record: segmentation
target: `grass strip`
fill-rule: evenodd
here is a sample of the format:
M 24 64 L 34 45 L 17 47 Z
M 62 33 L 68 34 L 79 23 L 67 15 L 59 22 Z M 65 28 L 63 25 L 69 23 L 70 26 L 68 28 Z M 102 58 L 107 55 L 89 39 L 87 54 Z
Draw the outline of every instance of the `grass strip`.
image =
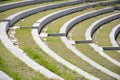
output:
M 32 26 L 34 22 L 37 22 L 35 21 L 45 16 L 54 12 L 56 12 L 60 10 L 74 7 L 80 6 L 85 4 L 87 3 L 82 3 L 84 4 L 80 4 L 69 6 L 62 7 L 60 8 L 56 8 L 51 10 L 43 11 L 45 12 L 40 12 L 36 14 L 34 14 L 21 20 L 14 25 L 18 26 Z
M 96 7 L 92 8 L 88 8 L 88 9 L 81 12 L 75 13 L 73 15 L 67 16 L 61 17 L 61 18 L 56 20 L 49 24 L 46 24 L 48 25 L 44 28 L 49 28 L 46 32 L 49 33 L 58 33 L 60 31 L 60 27 L 66 22 L 64 21 L 67 21 L 73 18 L 73 17 L 78 16 L 84 13 L 86 13 L 93 10 L 97 10 L 103 8 L 103 6 L 97 5 Z M 52 28 L 50 28 L 48 27 L 50 26 L 52 25 Z M 71 16 L 71 18 L 69 17 Z M 105 9 L 105 6 L 104 7 Z M 43 30 L 43 32 L 44 32 L 44 31 Z
M 95 37 L 94 35 L 95 38 L 94 41 L 100 46 L 112 46 L 112 45 L 109 38 L 109 34 L 113 27 L 120 23 L 120 19 L 118 19 L 113 21 L 112 21 L 108 23 L 101 26 L 100 29 L 99 29 L 94 33 Z
M 37 72 L 33 70 L 21 61 L 16 57 L 9 52 L 4 46 L 1 42 L 0 40 L 0 70 L 4 71 L 6 73 L 15 80 L 49 80 L 46 78 L 38 72 Z
M 75 65 L 89 73 L 95 76 L 99 77 L 99 78 L 104 80 L 105 79 L 113 79 L 113 78 L 109 76 L 104 73 L 103 73 L 100 71 L 96 69 L 87 63 L 77 56 L 72 52 L 68 49 L 66 47 L 61 41 L 59 37 L 49 37 L 45 38 L 47 39 L 46 43 L 52 50 L 65 59 Z M 48 29 L 46 32 L 48 33 L 52 32 L 50 33 L 56 33 L 56 32 L 58 33 L 60 29 L 61 26 L 67 21 L 74 17 L 85 13 L 91 11 L 95 9 L 89 9 L 87 10 L 78 12 L 65 16 L 55 20 L 52 22 L 51 21 L 48 25 L 44 26 L 49 28 Z
M 101 46 L 112 46 L 112 45 L 110 41 L 109 34 L 113 27 L 120 23 L 120 19 L 119 19 L 112 21 L 102 26 L 101 27 L 100 29 L 96 31 L 94 35 L 97 35 L 94 37 L 96 37 L 95 39 L 95 43 L 96 41 L 98 45 Z M 106 53 L 111 57 L 119 61 L 120 63 L 120 53 L 116 51 L 103 51 Z
M 0 0 L 0 4 L 4 4 L 8 3 L 21 1 L 22 0 Z
M 45 2 L 37 4 L 29 5 L 25 6 L 12 9 L 1 12 L 0 13 L 0 20 L 7 18 L 7 17 L 20 11 L 21 11 L 32 8 L 46 5 L 51 4 L 57 3 L 62 1 L 55 1 L 53 2 Z
M 76 78 L 84 79 L 85 78 L 81 76 L 76 73 L 77 72 L 72 71 L 61 64 L 57 62 L 52 58 L 46 54 L 40 49 L 38 45 L 37 46 L 33 39 L 31 33 L 30 34 L 31 30 L 29 29 L 17 29 L 16 31 L 16 35 L 15 33 L 17 40 L 18 38 L 19 46 L 22 50 L 23 49 L 26 54 L 35 61 L 41 65 L 42 65 L 50 70 L 55 73 L 59 75 L 65 79 L 66 80 L 76 80 Z

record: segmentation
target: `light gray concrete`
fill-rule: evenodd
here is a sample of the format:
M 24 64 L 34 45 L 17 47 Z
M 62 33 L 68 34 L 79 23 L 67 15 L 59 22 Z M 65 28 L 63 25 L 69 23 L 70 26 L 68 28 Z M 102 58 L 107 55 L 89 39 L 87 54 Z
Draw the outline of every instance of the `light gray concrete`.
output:
M 62 32 L 65 33 L 67 36 L 68 31 L 73 27 L 74 27 L 74 25 L 86 19 L 99 15 L 104 13 L 113 12 L 114 10 L 114 8 L 113 7 L 109 7 L 109 8 L 102 9 L 94 11 L 87 13 L 81 15 L 74 18 L 70 20 L 65 24 L 63 25 L 67 25 L 66 26 L 65 30 L 64 27 L 60 29 L 64 29 L 60 31 L 62 31 L 61 34 Z
M 31 0 L 26 0 L 26 1 L 12 2 L 13 3 L 1 4 L 0 7 L 0 12 L 14 8 L 25 6 L 29 5 L 36 4 L 44 2 L 54 1 L 52 0 L 33 0 L 35 1 Z
M 92 4 L 90 5 L 85 5 L 73 8 L 71 8 L 63 10 L 56 12 L 50 14 L 42 18 L 38 21 L 40 24 L 38 30 L 39 34 L 44 26 L 45 25 L 49 22 L 62 16 L 66 15 L 79 11 L 83 10 L 89 7 L 92 7 L 94 5 Z
M 0 71 L 0 80 L 14 80 L 12 78 L 7 75 L 7 74 L 2 71 Z
M 42 12 L 42 11 L 51 9 L 65 6 L 76 4 L 83 3 L 80 1 L 74 0 L 76 1 L 71 1 L 61 2 L 53 4 L 46 5 L 42 6 L 29 9 L 16 13 L 15 14 L 8 17 L 7 20 L 12 20 L 10 22 L 10 26 L 12 26 L 12 24 L 13 24 L 19 20 L 27 16 L 34 14 L 38 12 Z
M 62 41 L 66 46 L 68 49 L 69 49 L 82 59 L 87 62 L 91 65 L 95 67 L 97 69 L 98 69 L 103 72 L 106 73 L 106 74 L 111 76 L 117 79 L 120 79 L 120 75 L 117 74 L 102 66 L 97 63 L 84 55 L 84 54 L 79 51 L 71 44 L 67 38 L 68 37 L 60 37 Z M 106 13 L 106 12 L 110 12 L 114 10 L 113 9 L 111 6 L 111 8 L 107 8 L 103 9 L 90 12 L 76 17 L 70 20 L 63 25 L 60 30 L 60 33 L 64 33 L 67 34 L 69 30 L 70 29 L 74 26 L 73 25 L 77 24 L 79 22 L 87 19 L 91 17 Z
M 120 24 L 119 24 L 113 28 L 109 35 L 110 39 L 111 42 L 113 47 L 120 47 L 116 40 L 117 35 L 120 31 Z M 118 52 L 120 52 L 119 50 Z
M 82 59 L 84 60 L 97 69 L 105 73 L 106 74 L 111 76 L 119 80 L 120 80 L 120 75 L 115 73 L 104 67 L 100 65 L 94 61 L 87 57 L 82 53 L 79 51 L 73 46 L 71 46 L 73 45 L 69 43 L 69 39 L 68 41 L 66 37 L 61 37 L 61 39 L 64 43 L 68 49 L 69 49 Z
M 109 4 L 113 4 L 117 2 L 116 0 L 112 1 L 113 0 L 109 1 L 101 2 L 93 3 L 88 5 L 84 5 L 79 7 L 68 9 L 56 12 L 48 15 L 39 20 L 38 22 L 40 22 L 40 24 L 38 30 L 39 34 L 41 31 L 41 30 L 44 26 L 45 25 L 49 22 L 55 19 L 65 15 L 70 14 L 77 11 L 84 10 L 82 9 L 93 7 L 99 4 L 102 5 L 105 3 L 107 4 L 105 5 Z M 105 9 L 108 10 L 105 12 L 109 11 L 108 12 L 114 9 L 113 7 L 112 9 L 107 9 L 109 10 Z M 101 13 L 100 11 L 98 14 Z M 92 13 L 91 15 L 93 15 Z
M 8 25 L 9 27 L 8 22 L 1 22 L 0 25 L 0 37 L 1 41 L 6 48 L 15 56 L 26 64 L 30 67 L 36 71 L 40 72 L 41 74 L 48 78 L 55 79 L 65 80 L 63 79 L 57 75 L 50 71 L 44 67 L 40 65 L 31 59 L 25 54 L 27 53 L 25 53 L 19 48 L 14 46 L 8 37 L 7 33 L 6 32 L 6 28 Z
M 57 61 L 69 68 L 69 69 L 74 70 L 79 74 L 85 77 L 86 78 L 88 78 L 90 80 L 99 80 L 99 78 L 95 77 L 92 75 L 86 72 L 79 68 L 68 62 L 62 58 L 50 49 L 40 38 L 38 32 L 38 30 L 34 29 L 32 29 L 32 34 L 33 38 L 35 41 L 44 52 L 47 52 L 45 53 L 49 55 Z M 38 26 L 39 25 L 38 21 L 39 21 L 38 19 L 37 23 L 36 23 L 32 26 Z
M 86 31 L 85 36 L 86 36 L 86 40 L 92 40 L 92 35 L 96 29 L 99 29 L 100 25 L 104 25 L 102 24 L 109 22 L 107 21 L 111 21 L 115 19 L 120 18 L 120 13 L 116 13 L 118 14 L 115 14 L 108 16 L 96 21 L 92 24 L 90 26 Z M 117 61 L 109 56 L 104 52 L 103 53 L 103 49 L 94 43 L 90 44 L 89 44 L 92 48 L 102 56 L 104 57 L 111 62 L 116 65 L 120 67 L 120 62 Z

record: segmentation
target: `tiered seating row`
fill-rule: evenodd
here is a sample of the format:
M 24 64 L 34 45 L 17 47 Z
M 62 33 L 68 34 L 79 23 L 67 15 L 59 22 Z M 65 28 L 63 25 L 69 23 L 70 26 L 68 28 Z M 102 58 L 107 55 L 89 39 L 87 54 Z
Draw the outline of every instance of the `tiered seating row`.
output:
M 100 26 L 101 25 L 112 20 L 116 19 L 120 17 L 120 16 L 119 12 L 118 14 L 115 14 L 104 18 L 99 20 L 94 23 L 87 29 L 86 34 L 86 39 L 88 40 L 92 40 L 92 36 L 95 30 L 99 28 Z M 107 55 L 101 50 L 103 49 L 98 46 L 94 44 L 90 44 L 90 46 L 94 48 L 94 50 L 100 53 L 100 55 L 104 56 L 104 57 L 112 62 L 116 65 L 120 66 L 120 63 L 117 61 L 113 59 Z
M 24 6 L 36 4 L 46 2 L 51 1 L 53 0 L 35 0 L 31 1 L 33 0 L 29 0 L 27 1 L 23 1 L 10 3 L 6 4 L 0 5 L 0 12 L 5 11 L 10 9 Z
M 62 27 L 60 31 L 60 33 L 63 33 L 67 35 L 68 32 L 75 24 L 88 18 L 102 14 L 113 11 L 115 9 L 113 8 L 105 8 L 107 9 L 103 9 L 91 12 L 78 16 L 65 23 Z M 70 44 L 66 37 L 61 37 L 61 39 L 67 47 L 69 49 L 72 51 L 81 58 L 92 65 L 96 68 L 99 69 L 105 73 L 119 79 L 119 75 L 116 74 L 107 69 L 100 65 L 95 62 L 89 58 L 84 55 L 74 47 Z
M 65 25 L 64 23 L 64 27 L 61 28 L 60 33 L 63 33 L 67 35 L 67 34 L 72 27 L 76 24 L 86 19 L 99 15 L 104 13 L 113 12 L 114 10 L 114 8 L 113 7 L 109 7 L 109 8 L 99 10 L 87 13 L 76 17 L 72 19 L 68 22 L 67 21 Z M 89 40 L 90 40 L 90 39 L 89 38 Z
M 118 24 L 118 25 L 114 27 L 110 33 L 110 40 L 114 48 L 115 47 L 119 47 L 118 42 L 117 44 L 116 38 L 118 34 L 120 31 L 120 24 Z
M 60 12 L 62 13 L 58 12 L 54 13 L 45 17 L 44 17 L 43 21 L 41 18 L 41 21 L 38 21 L 42 23 L 39 25 L 38 32 L 40 33 L 43 26 L 48 23 L 48 22 L 57 18 L 71 13 L 75 12 L 79 10 L 83 10 L 83 9 L 96 6 L 98 4 L 102 5 L 113 4 L 119 1 L 110 1 L 112 2 L 109 1 L 107 2 L 103 2 L 99 3 L 99 2 L 94 4 L 88 5 L 86 5 L 82 7 L 74 8 L 75 9 L 66 10 L 64 11 L 64 15 L 63 15 L 63 11 Z M 59 13 L 59 14 L 58 15 L 58 13 Z M 65 15 L 65 13 L 66 13 L 66 14 Z M 56 14 L 56 15 L 55 16 L 55 14 Z
M 30 9 L 23 11 L 20 12 L 10 16 L 5 20 L 10 20 L 10 26 L 12 26 L 12 24 L 13 24 L 19 20 L 25 17 L 36 13 L 39 12 L 46 10 L 53 9 L 54 8 L 61 7 L 69 5 L 78 4 L 76 3 L 81 3 L 81 2 L 76 0 L 76 1 L 60 2 L 62 3 L 60 3 L 52 4 L 40 7 L 38 7 Z
M 81 52 L 93 60 L 101 65 L 102 65 L 112 71 L 118 74 L 120 74 L 119 71 L 120 68 L 112 63 L 113 62 L 108 61 L 107 59 L 103 57 L 93 49 L 87 44 L 74 44 L 75 47 Z M 84 37 L 85 32 L 90 25 L 91 24 L 95 22 L 93 21 L 95 21 L 106 16 L 113 15 L 111 14 L 117 13 L 119 12 L 114 11 L 116 12 L 112 12 L 108 13 L 98 16 L 91 18 L 87 20 L 85 20 L 76 25 L 75 26 L 71 31 L 72 32 L 70 33 L 69 34 L 73 35 L 72 36 L 72 39 L 75 40 L 85 40 L 85 35 Z M 75 34 L 72 34 L 71 33 L 73 33 Z
M 93 35 L 94 41 L 97 45 L 102 46 L 103 46 L 104 49 L 102 50 L 106 51 L 107 54 L 108 50 L 112 51 L 119 50 L 120 50 L 119 46 L 114 47 L 116 46 L 112 46 L 111 41 L 110 43 L 109 33 L 110 35 L 110 30 L 112 30 L 112 28 L 120 22 L 120 21 L 119 17 L 118 19 L 111 21 L 110 22 L 105 24 L 100 27 L 101 28 L 97 30 Z M 115 12 L 120 12 L 118 11 L 117 11 Z M 107 39 L 104 38 L 105 36 L 106 38 Z M 107 34 L 104 34 L 105 33 Z M 106 49 L 105 50 L 105 48 L 106 48 Z M 112 48 L 112 49 L 111 50 L 111 48 Z M 114 53 L 113 52 L 113 54 L 114 54 Z
M 120 16 L 119 12 L 118 14 L 115 14 L 101 19 L 95 22 L 87 29 L 86 34 L 86 39 L 88 40 L 92 40 L 92 36 L 93 34 L 100 26 L 101 25 L 113 20 L 119 18 Z M 88 36 L 88 34 L 89 34 L 89 35 Z

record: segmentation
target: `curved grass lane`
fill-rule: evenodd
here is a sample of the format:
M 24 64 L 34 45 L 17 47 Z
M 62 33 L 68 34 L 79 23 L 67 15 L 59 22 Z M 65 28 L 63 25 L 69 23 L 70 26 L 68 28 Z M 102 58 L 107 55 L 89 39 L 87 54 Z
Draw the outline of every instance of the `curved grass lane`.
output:
M 38 73 L 40 72 L 37 72 L 32 69 L 25 64 L 16 57 L 9 52 L 4 46 L 1 42 L 0 40 L 0 70 L 4 71 L 6 73 L 12 78 L 15 80 L 49 80 L 42 75 Z
M 55 1 L 53 2 L 46 2 L 37 4 L 29 5 L 25 6 L 12 9 L 1 12 L 0 13 L 0 20 L 7 18 L 7 17 L 20 11 L 21 11 L 32 8 L 46 5 L 51 4 L 58 3 L 62 1 Z
M 109 34 L 113 27 L 120 23 L 120 19 L 118 19 L 113 21 L 112 21 L 102 26 L 101 27 L 100 29 L 96 31 L 94 35 L 95 35 L 95 42 L 98 42 L 96 43 L 100 46 L 112 46 L 112 45 L 109 38 Z M 120 62 L 120 53 L 116 51 L 103 51 L 113 58 Z
M 0 4 L 5 4 L 14 2 L 23 1 L 21 0 L 0 0 Z

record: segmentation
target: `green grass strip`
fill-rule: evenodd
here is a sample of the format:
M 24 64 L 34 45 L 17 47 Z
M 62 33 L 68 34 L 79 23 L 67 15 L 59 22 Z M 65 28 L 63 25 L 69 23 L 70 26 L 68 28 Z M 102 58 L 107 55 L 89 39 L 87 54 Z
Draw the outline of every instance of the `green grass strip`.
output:
M 77 56 L 72 52 L 68 49 L 66 47 L 61 41 L 59 37 L 49 37 L 45 38 L 47 39 L 46 43 L 52 50 L 65 59 L 75 65 L 89 73 L 100 78 L 101 79 L 105 80 L 108 79 L 113 79 L 113 78 L 98 70 L 93 67 L 87 63 Z M 87 10 L 74 13 L 60 18 L 55 20 L 47 25 L 45 27 L 47 28 L 48 26 L 48 30 L 45 32 L 50 33 L 58 33 L 60 29 L 61 26 L 67 21 L 74 17 L 85 13 L 91 11 L 95 9 L 93 8 L 89 9 L 87 9 Z
M 93 23 L 100 18 L 102 18 L 109 15 L 114 14 L 112 13 L 109 13 L 102 15 L 88 19 L 81 22 L 77 24 L 72 28 L 71 32 L 68 32 L 73 35 L 71 36 L 73 40 L 85 40 L 86 39 L 85 36 L 85 32 L 88 27 Z M 68 36 L 69 36 L 69 35 L 68 34 Z
M 84 79 L 83 77 L 79 75 L 75 72 L 70 70 L 61 64 L 57 62 L 52 58 L 48 55 L 44 53 L 34 41 L 30 32 L 32 31 L 29 29 L 18 29 L 17 28 L 16 33 L 15 35 L 18 40 L 19 44 L 19 47 L 24 50 L 27 55 L 35 61 L 41 65 L 45 66 L 47 68 L 53 72 L 59 75 L 65 79 L 66 80 L 76 80 L 77 77 L 80 77 L 80 79 Z
M 19 26 L 32 26 L 34 23 L 35 22 L 39 19 L 47 15 L 60 10 L 74 7 L 80 6 L 85 4 L 87 3 L 82 3 L 84 4 L 80 4 L 69 6 L 67 6 L 63 7 L 50 10 L 49 10 L 42 12 L 36 13 L 38 14 L 33 14 L 33 15 L 25 18 L 21 20 L 14 25 Z
M 4 4 L 14 2 L 23 1 L 21 0 L 0 0 L 0 4 Z
M 21 11 L 32 8 L 46 5 L 50 4 L 54 4 L 55 3 L 62 2 L 60 1 L 55 1 L 53 2 L 47 2 L 36 4 L 25 6 L 12 9 L 2 12 L 0 12 L 0 20 L 7 18 L 7 17 L 20 11 Z
M 95 39 L 95 43 L 96 41 L 98 45 L 101 46 L 112 46 L 111 42 L 110 41 L 109 34 L 114 26 L 115 26 L 120 23 L 120 19 L 119 19 L 112 21 L 102 26 L 101 25 L 101 29 L 97 30 L 95 34 L 93 35 L 97 35 L 94 37 L 96 37 Z M 106 53 L 113 58 L 119 61 L 120 63 L 120 53 L 116 51 L 105 51 L 105 53 Z
M 15 80 L 49 80 L 46 78 L 38 72 L 37 72 L 33 70 L 21 61 L 16 57 L 9 52 L 3 45 L 1 42 L 0 40 L 0 70 L 4 71 L 6 73 Z
M 101 28 L 97 30 L 94 34 L 95 36 L 93 37 L 95 37 L 94 41 L 100 46 L 112 46 L 111 42 L 110 41 L 109 34 L 113 27 L 120 23 L 120 19 L 119 19 L 112 21 L 100 27 Z
M 116 73 L 120 74 L 119 69 L 120 71 L 120 68 L 115 65 L 103 57 L 99 55 L 100 54 L 96 52 L 87 44 L 77 44 L 74 46 L 88 57 L 100 64 L 105 67 Z M 75 25 L 75 27 L 70 31 L 73 32 L 68 34 L 72 34 L 72 39 L 75 40 L 85 40 L 85 32 L 90 25 L 97 20 L 104 17 L 112 14 L 116 12 L 111 12 L 113 13 L 109 13 L 105 14 L 92 18 L 86 20 L 79 23 L 80 24 Z

